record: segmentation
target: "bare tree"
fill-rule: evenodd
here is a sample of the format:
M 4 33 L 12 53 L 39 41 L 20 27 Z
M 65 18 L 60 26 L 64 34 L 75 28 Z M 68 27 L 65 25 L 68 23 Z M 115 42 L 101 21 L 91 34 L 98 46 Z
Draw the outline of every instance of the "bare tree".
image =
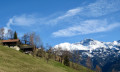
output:
M 33 32 L 31 33 L 30 34 L 30 38 L 29 36 L 30 40 L 30 45 L 34 46 L 33 55 L 33 57 L 36 53 L 36 47 L 40 47 L 42 45 L 42 41 L 40 40 L 40 36 L 39 36 L 35 34 L 37 33 Z
M 42 44 L 40 48 L 39 48 L 37 52 L 37 56 L 43 58 L 41 57 L 45 57 L 45 51 L 43 46 Z
M 57 56 L 61 54 L 60 53 L 61 48 L 60 47 L 58 48 L 53 48 L 54 60 L 56 61 L 57 60 Z
M 31 32 L 33 33 L 30 33 L 30 45 L 35 45 L 36 47 L 40 47 L 42 44 L 42 42 L 39 35 L 38 36 L 35 32 Z
M 96 66 L 96 72 L 102 72 L 101 68 L 97 65 Z
M 9 29 L 7 33 L 8 40 L 9 39 L 13 39 L 14 35 L 13 31 L 10 29 Z
M 34 38 L 34 44 L 36 47 L 40 47 L 42 44 L 42 42 L 39 35 L 35 35 Z
M 56 61 L 57 52 L 55 48 L 53 48 L 54 60 Z
M 70 58 L 71 60 L 71 64 L 72 62 L 71 67 L 75 69 L 75 64 L 74 66 L 75 62 L 75 54 L 73 53 L 76 51 L 71 48 L 70 49 L 71 54 Z
M 52 58 L 52 47 L 48 45 L 47 56 L 46 61 L 47 59 L 47 64 L 49 60 L 50 59 Z
M 4 38 L 4 33 L 5 35 L 4 28 L 1 28 L 0 31 L 0 39 L 3 40 Z
M 24 43 L 25 44 L 29 43 L 29 34 L 27 33 L 23 35 L 22 40 Z
M 88 56 L 86 63 L 86 65 L 90 70 L 92 67 L 92 65 L 91 58 Z M 89 71 L 89 70 L 88 69 L 88 71 Z
M 75 63 L 80 64 L 80 55 L 78 50 L 76 50 L 74 55 L 75 57 Z

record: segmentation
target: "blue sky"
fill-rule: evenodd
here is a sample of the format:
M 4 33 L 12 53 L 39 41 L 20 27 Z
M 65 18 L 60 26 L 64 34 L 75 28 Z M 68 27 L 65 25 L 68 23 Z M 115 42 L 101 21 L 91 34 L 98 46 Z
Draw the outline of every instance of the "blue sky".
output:
M 41 38 L 44 44 L 48 44 L 53 46 L 60 43 L 66 42 L 75 43 L 73 42 L 78 42 L 82 40 L 87 38 L 91 38 L 97 40 L 108 42 L 109 41 L 120 40 L 120 0 L 18 0 L 0 0 L 0 27 L 4 27 L 7 31 L 7 29 L 12 29 L 13 31 L 17 31 L 20 38 L 24 33 L 31 32 L 35 32 L 40 35 Z

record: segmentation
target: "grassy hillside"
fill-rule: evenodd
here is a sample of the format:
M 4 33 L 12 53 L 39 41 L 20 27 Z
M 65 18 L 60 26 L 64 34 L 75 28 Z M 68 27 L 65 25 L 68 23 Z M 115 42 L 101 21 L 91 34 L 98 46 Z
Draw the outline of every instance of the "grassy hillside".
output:
M 33 57 L 29 55 L 24 54 L 18 51 L 11 49 L 7 47 L 0 46 L 0 72 L 88 72 L 86 68 L 81 66 L 81 70 L 79 71 L 73 69 L 63 65 L 63 64 L 60 63 L 52 60 L 50 60 L 47 64 L 46 60 L 39 58 Z M 89 70 L 89 72 L 93 72 L 91 71 Z

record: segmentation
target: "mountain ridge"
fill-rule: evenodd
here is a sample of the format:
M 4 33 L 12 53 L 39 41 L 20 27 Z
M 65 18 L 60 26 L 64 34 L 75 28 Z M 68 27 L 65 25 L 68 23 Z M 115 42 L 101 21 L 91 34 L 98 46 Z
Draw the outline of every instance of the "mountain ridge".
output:
M 95 49 L 104 47 L 105 48 L 111 48 L 109 49 L 114 48 L 115 48 L 116 44 L 118 46 L 120 46 L 120 40 L 111 42 L 104 42 L 96 40 L 90 39 L 84 39 L 86 40 L 82 40 L 81 42 L 74 43 L 64 42 L 66 43 L 61 43 L 57 45 L 54 46 L 54 48 L 58 48 L 58 47 L 64 50 L 91 50 L 89 51 L 94 50 L 95 50 Z
M 96 40 L 90 39 L 87 39 L 83 40 L 81 42 L 73 43 L 69 44 L 71 43 L 62 43 L 54 46 L 55 49 L 58 49 L 59 48 L 63 50 L 67 50 L 71 52 L 72 51 L 77 51 L 81 52 L 79 53 L 82 59 L 80 62 L 80 64 L 84 65 L 85 66 L 86 66 L 86 62 L 88 57 L 90 57 L 90 59 L 92 63 L 92 69 L 95 69 L 96 65 L 99 65 L 102 69 L 103 67 L 103 71 L 101 72 L 110 72 L 109 68 L 110 70 L 115 69 L 118 71 L 119 70 L 120 72 L 120 69 L 117 67 L 118 66 L 120 66 L 120 64 L 118 64 L 116 67 L 116 64 L 113 64 L 117 61 L 118 61 L 119 58 L 120 60 L 120 40 L 111 42 L 103 42 Z M 108 66 L 108 65 L 110 64 L 110 65 L 109 67 L 105 67 Z M 109 69 L 106 69 L 104 68 L 108 68 Z

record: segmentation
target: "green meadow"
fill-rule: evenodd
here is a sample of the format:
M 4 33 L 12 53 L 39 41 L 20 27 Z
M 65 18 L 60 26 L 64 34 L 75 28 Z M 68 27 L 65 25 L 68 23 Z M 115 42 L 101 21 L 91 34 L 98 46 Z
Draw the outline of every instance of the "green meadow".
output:
M 80 66 L 81 69 L 80 70 L 76 70 L 66 66 L 58 62 L 53 60 L 49 60 L 48 63 L 47 63 L 45 59 L 36 57 L 34 57 L 30 55 L 25 54 L 10 48 L 2 46 L 0 46 L 0 72 L 94 72 L 82 66 Z

